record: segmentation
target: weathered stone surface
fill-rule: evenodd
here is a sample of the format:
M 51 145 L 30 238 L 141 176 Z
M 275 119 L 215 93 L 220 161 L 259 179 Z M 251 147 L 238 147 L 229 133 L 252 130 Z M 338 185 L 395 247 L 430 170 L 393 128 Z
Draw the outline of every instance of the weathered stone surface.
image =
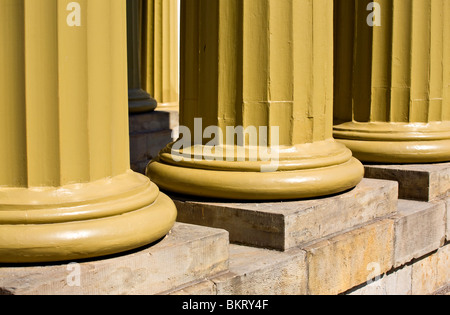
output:
M 216 287 L 214 283 L 215 282 L 213 282 L 209 280 L 205 280 L 191 285 L 189 285 L 181 289 L 176 290 L 167 294 L 172 295 L 204 295 L 202 296 L 211 295 L 217 295 Z
M 450 198 L 446 198 L 445 202 L 446 204 L 446 240 L 449 241 L 450 241 Z
M 170 130 L 178 125 L 178 121 L 179 115 L 177 111 L 169 111 L 158 110 L 149 113 L 133 114 L 129 115 L 129 124 L 130 134 L 141 133 L 148 133 L 160 131 L 165 130 Z
M 395 233 L 394 256 L 394 267 L 401 266 L 415 258 L 418 258 L 431 252 L 436 250 L 444 244 L 445 240 L 445 232 L 446 224 L 445 220 L 446 214 L 446 208 L 444 202 L 439 202 L 431 203 L 403 200 L 399 200 L 398 207 L 398 211 L 395 217 Z
M 153 246 L 120 256 L 75 264 L 63 264 L 43 266 L 0 266 L 0 290 L 14 294 L 36 294 L 41 295 L 52 294 L 154 294 L 170 290 L 175 288 L 200 279 L 209 277 L 228 270 L 229 250 L 228 234 L 225 230 L 214 229 L 177 223 L 170 234 L 163 240 Z
M 129 117 L 130 133 L 130 151 L 131 169 L 142 174 L 145 173 L 145 169 L 150 160 L 156 157 L 161 150 L 168 144 L 174 140 L 178 133 L 179 132 L 173 130 L 178 128 L 178 123 L 179 115 L 178 111 L 172 110 L 168 111 L 158 110 L 150 113 L 132 114 Z
M 308 282 L 309 293 L 315 295 L 332 295 L 342 293 L 350 289 L 385 273 L 391 269 L 393 258 L 393 247 L 394 225 L 392 220 L 385 219 L 339 234 L 333 237 L 315 242 L 302 248 L 307 252 Z
M 307 277 L 306 270 L 305 252 L 298 249 L 294 249 L 287 252 L 281 252 L 255 248 L 235 245 L 230 245 L 230 259 L 229 272 L 211 279 L 215 283 L 217 294 L 222 295 L 297 295 L 306 294 Z
M 397 181 L 399 184 L 399 198 L 403 199 L 423 201 L 429 201 L 446 196 L 450 189 L 450 163 L 434 163 L 436 164 L 392 165 L 385 165 L 365 164 L 365 177 L 372 178 Z
M 416 262 L 411 266 L 413 267 L 412 274 L 412 294 L 415 295 L 431 294 L 444 287 L 450 282 L 450 245 L 448 244 L 442 247 L 437 251 L 430 255 Z
M 132 161 L 148 161 L 153 158 L 158 156 L 160 150 L 164 148 L 166 145 L 172 141 L 171 130 L 163 130 L 159 131 L 150 133 L 144 133 L 134 134 L 130 135 L 130 148 L 131 152 L 130 156 Z
M 281 250 L 287 250 L 316 239 L 322 238 L 370 221 L 374 219 L 384 217 L 395 212 L 397 208 L 397 182 L 364 179 L 357 187 L 344 193 L 319 199 L 283 202 L 246 203 L 224 202 L 207 202 L 183 199 L 176 196 L 172 196 L 178 209 L 178 221 L 188 223 L 227 229 L 230 233 L 230 241 L 235 243 L 259 247 Z
M 229 271 L 217 276 L 170 293 L 172 295 L 217 295 L 298 295 L 307 293 L 307 279 L 306 269 L 305 252 L 299 249 L 295 249 L 285 252 L 276 251 L 236 245 L 230 245 L 230 250 Z
M 364 285 L 357 288 L 348 293 L 348 295 L 411 295 L 412 279 L 412 268 L 410 265 L 406 265 L 401 268 L 388 273 L 376 279 L 371 280 L 364 284 Z
M 436 292 L 435 291 L 434 295 L 446 295 L 450 296 L 450 282 L 448 285 L 440 289 Z

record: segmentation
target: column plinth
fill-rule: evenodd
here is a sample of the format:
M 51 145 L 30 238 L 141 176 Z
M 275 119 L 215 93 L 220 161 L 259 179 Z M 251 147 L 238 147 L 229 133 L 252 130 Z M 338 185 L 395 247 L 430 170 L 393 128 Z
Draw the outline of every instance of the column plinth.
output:
M 160 153 L 159 158 L 148 165 L 147 173 L 160 187 L 177 193 L 216 198 L 254 200 L 274 200 L 308 198 L 341 192 L 356 186 L 363 177 L 363 167 L 345 146 L 336 142 L 332 136 L 333 9 L 332 1 L 254 0 L 207 1 L 187 0 L 182 3 L 180 124 L 191 131 L 191 135 L 184 134 L 180 141 L 190 137 L 192 146 L 180 147 L 179 142 L 170 145 Z M 213 146 L 209 139 L 201 139 L 208 126 L 218 126 Z M 244 129 L 236 135 L 227 135 L 227 127 Z M 234 137 L 244 139 L 239 143 Z M 278 137 L 272 138 L 277 129 Z M 199 126 L 199 117 L 203 127 Z M 267 158 L 267 154 L 276 159 Z
M 450 160 L 450 57 L 450 26 L 449 19 L 450 5 L 445 1 L 419 1 L 415 0 L 401 1 L 387 1 L 383 0 L 378 2 L 380 7 L 381 26 L 369 26 L 365 18 L 368 14 L 367 5 L 372 1 L 335 1 L 335 26 L 336 30 L 335 45 L 335 115 L 334 137 L 351 149 L 356 157 L 367 162 L 394 163 L 415 163 L 442 162 Z
M 129 155 L 126 64 L 126 1 L 80 1 L 80 26 L 68 26 L 66 7 L 71 1 L 27 1 L 5 0 L 0 3 L 0 37 L 5 46 L 0 52 L 0 66 L 4 69 L 0 74 L 0 150 L 11 153 L 1 158 L 0 169 L 0 263 L 31 263 L 76 260 L 114 254 L 143 246 L 162 238 L 174 224 L 176 212 L 173 202 L 145 177 L 129 170 Z

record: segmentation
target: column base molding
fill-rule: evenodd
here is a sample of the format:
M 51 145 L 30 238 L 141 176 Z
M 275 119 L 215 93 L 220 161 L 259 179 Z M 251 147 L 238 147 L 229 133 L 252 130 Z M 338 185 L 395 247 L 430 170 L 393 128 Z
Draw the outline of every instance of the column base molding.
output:
M 261 167 L 269 165 L 270 162 L 242 160 L 237 158 L 239 154 L 237 149 L 232 151 L 234 155 L 230 160 L 225 157 L 214 161 L 213 157 L 217 158 L 214 151 L 209 155 L 203 155 L 201 160 L 193 157 L 176 163 L 170 145 L 160 153 L 159 157 L 148 165 L 146 174 L 162 189 L 181 194 L 212 198 L 242 200 L 290 200 L 323 196 L 342 192 L 356 186 L 363 178 L 364 169 L 361 163 L 352 157 L 351 153 L 348 149 L 332 140 L 311 144 L 306 144 L 280 150 L 278 165 L 277 171 L 265 172 L 261 171 Z M 179 153 L 188 157 L 195 151 L 195 147 Z M 249 151 L 244 154 L 248 157 Z
M 157 107 L 157 101 L 151 97 L 148 93 L 141 89 L 132 89 L 134 90 L 129 90 L 129 109 L 130 113 L 138 113 L 149 112 L 155 110 Z
M 334 136 L 337 141 L 348 147 L 356 158 L 364 162 L 387 163 L 424 163 L 443 162 L 450 161 L 450 122 L 416 123 L 363 123 L 350 122 L 334 126 Z
M 56 188 L 0 188 L 0 263 L 28 263 L 76 260 L 103 256 L 131 250 L 154 242 L 166 235 L 172 227 L 176 218 L 176 209 L 174 203 L 165 195 L 159 192 L 158 187 L 143 176 L 130 171 L 122 175 L 85 184 L 77 184 Z

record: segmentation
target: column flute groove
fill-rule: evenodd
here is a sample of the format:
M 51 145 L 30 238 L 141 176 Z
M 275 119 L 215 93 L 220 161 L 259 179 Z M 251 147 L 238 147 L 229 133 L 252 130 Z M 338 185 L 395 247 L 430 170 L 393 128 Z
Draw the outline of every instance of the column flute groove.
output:
M 179 26 L 178 19 L 178 0 L 143 0 L 142 39 L 142 58 L 141 62 L 142 82 L 142 87 L 155 97 L 158 102 L 158 108 L 167 108 L 167 106 L 179 106 L 179 57 L 178 30 Z
M 336 142 L 332 136 L 333 2 L 326 0 L 186 0 L 182 2 L 182 29 L 180 123 L 190 132 L 162 151 L 158 159 L 148 164 L 147 173 L 161 188 L 184 194 L 227 199 L 266 200 L 308 198 L 341 192 L 353 187 L 363 178 L 363 168 L 346 147 Z M 215 133 L 202 137 L 209 126 L 217 126 Z M 241 131 L 227 132 L 241 126 Z M 278 137 L 271 137 L 278 128 Z M 180 146 L 187 140 L 188 145 Z
M 334 137 L 353 151 L 356 157 L 366 162 L 397 163 L 421 163 L 450 161 L 450 117 L 448 109 L 448 70 L 450 62 L 448 51 L 450 27 L 447 21 L 450 17 L 449 7 L 445 0 L 388 0 L 378 0 L 381 10 L 381 26 L 369 26 L 365 18 L 368 14 L 367 6 L 371 1 L 361 1 L 353 0 L 343 1 L 335 0 L 335 68 L 335 86 Z
M 125 0 L 91 0 L 79 1 L 81 26 L 69 26 L 67 22 L 69 0 L 0 0 L 0 41 L 6 45 L 0 52 L 0 94 L 0 150 L 6 153 L 0 159 L 0 263 L 26 263 L 74 260 L 114 254 L 143 246 L 161 238 L 171 229 L 176 217 L 175 205 L 149 179 L 130 170 L 128 130 L 126 32 L 126 11 Z
M 128 61 L 128 75 L 129 97 L 129 109 L 131 113 L 140 113 L 153 111 L 157 106 L 157 102 L 146 90 L 142 83 L 143 79 L 141 72 L 141 60 L 146 57 L 142 55 L 142 45 L 144 44 L 142 40 L 142 24 L 143 0 L 127 0 L 127 11 Z

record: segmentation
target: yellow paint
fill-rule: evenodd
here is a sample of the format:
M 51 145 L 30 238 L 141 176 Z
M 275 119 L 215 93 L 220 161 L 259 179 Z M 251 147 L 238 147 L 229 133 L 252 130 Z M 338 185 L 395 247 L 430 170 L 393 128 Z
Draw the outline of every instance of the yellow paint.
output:
M 42 0 L 0 0 L 0 38 L 5 47 L 0 50 L 0 94 L 0 150 L 5 153 L 0 156 L 0 263 L 13 263 L 59 261 L 94 257 L 121 252 L 148 244 L 164 236 L 174 224 L 176 213 L 175 205 L 146 177 L 130 171 L 128 129 L 125 1 L 95 0 L 80 0 L 81 26 L 67 25 L 67 6 L 70 1 Z
M 185 0 L 182 4 L 180 124 L 189 127 L 194 138 L 195 118 L 202 118 L 203 127 L 218 126 L 225 135 L 227 126 L 257 127 L 268 126 L 267 138 L 275 127 L 279 127 L 280 136 L 279 147 L 271 147 L 272 152 L 277 151 L 280 160 L 278 171 L 262 173 L 260 167 L 269 163 L 259 157 L 254 161 L 249 161 L 252 152 L 258 151 L 259 147 L 252 147 L 247 136 L 243 153 L 236 147 L 225 150 L 230 139 L 223 141 L 224 153 L 210 152 L 216 160 L 210 161 L 206 138 L 197 148 L 204 153 L 200 161 L 192 159 L 176 163 L 171 145 L 162 151 L 158 159 L 149 164 L 146 172 L 161 188 L 180 193 L 216 198 L 266 200 L 308 198 L 340 192 L 353 187 L 363 178 L 363 167 L 343 145 L 336 143 L 332 136 L 333 66 L 333 4 L 331 0 L 207 0 Z M 193 156 L 195 148 L 185 148 L 180 154 Z
M 141 62 L 142 80 L 142 88 L 150 93 L 158 102 L 158 109 L 164 109 L 169 107 L 176 108 L 179 102 L 179 58 L 178 29 L 179 25 L 178 20 L 178 0 L 143 0 L 142 35 L 142 58 Z
M 415 163 L 449 161 L 450 157 L 450 10 L 450 3 L 445 0 L 380 0 L 381 16 L 381 27 L 369 27 L 362 17 L 367 16 L 366 7 L 370 0 L 335 1 L 335 25 L 336 29 L 335 48 L 336 71 L 335 75 L 334 136 L 351 149 L 357 158 L 370 162 L 397 163 Z

